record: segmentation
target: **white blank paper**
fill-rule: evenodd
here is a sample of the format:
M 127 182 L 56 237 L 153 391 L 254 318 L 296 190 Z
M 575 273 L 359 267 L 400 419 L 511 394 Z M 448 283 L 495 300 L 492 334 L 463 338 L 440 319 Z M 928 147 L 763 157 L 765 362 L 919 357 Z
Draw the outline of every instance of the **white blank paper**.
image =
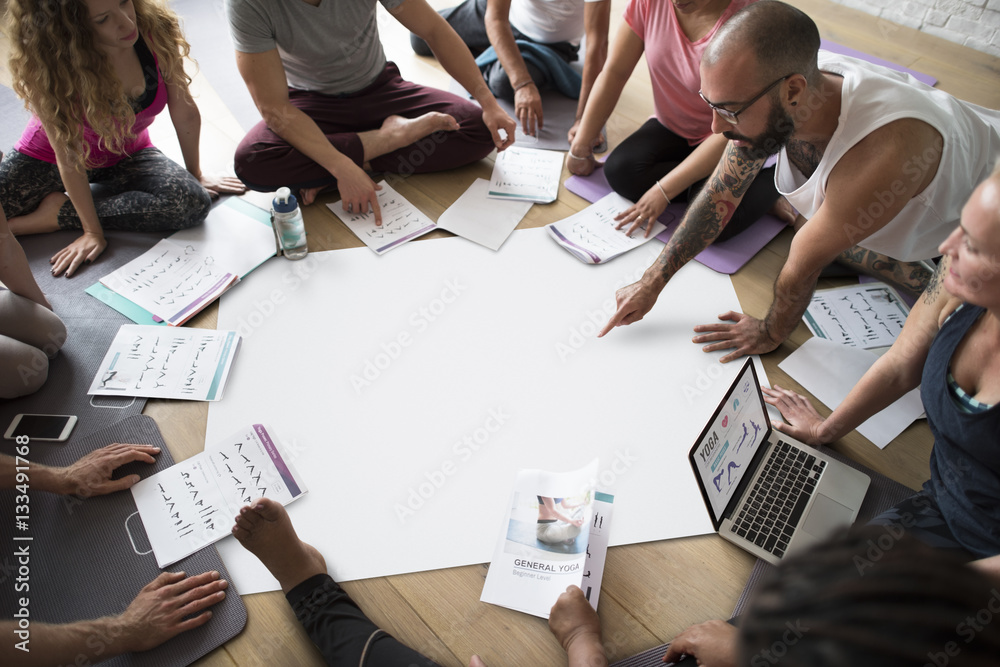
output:
M 246 338 L 225 401 L 210 406 L 207 439 L 212 442 L 251 420 L 265 420 L 282 434 L 285 448 L 311 492 L 288 508 L 300 536 L 321 550 L 336 580 L 349 580 L 479 563 L 490 560 L 516 469 L 528 467 L 557 471 L 573 470 L 600 457 L 599 487 L 615 495 L 614 545 L 708 533 L 711 526 L 686 456 L 739 368 L 717 363 L 722 353 L 707 354 L 690 342 L 693 325 L 714 321 L 719 312 L 741 308 L 729 278 L 692 262 L 673 278 L 646 319 L 596 340 L 596 334 L 615 309 L 614 290 L 638 279 L 663 246 L 657 241 L 606 266 L 583 265 L 552 242 L 543 228 L 514 232 L 498 253 L 457 239 L 423 240 L 385 264 L 365 248 L 313 253 L 300 262 L 271 262 L 221 302 L 219 327 L 234 327 Z M 277 589 L 277 584 L 254 557 L 228 537 L 218 547 L 240 593 Z
M 824 338 L 812 337 L 786 358 L 779 367 L 832 410 L 841 404 L 851 390 L 877 359 L 875 354 L 866 350 L 847 346 Z M 911 423 L 923 414 L 923 408 L 918 388 L 909 392 L 887 408 L 862 423 L 857 430 L 882 450 Z
M 490 182 L 484 179 L 476 179 L 470 187 L 446 210 L 441 214 L 437 222 L 437 226 L 493 250 L 498 250 L 531 207 L 533 202 L 512 200 L 506 201 L 488 198 Z

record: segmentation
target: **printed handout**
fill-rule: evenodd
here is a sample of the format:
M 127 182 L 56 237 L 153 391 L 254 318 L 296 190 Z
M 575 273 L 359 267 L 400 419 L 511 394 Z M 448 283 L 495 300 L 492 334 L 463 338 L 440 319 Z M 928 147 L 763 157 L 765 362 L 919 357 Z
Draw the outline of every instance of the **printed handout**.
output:
M 163 568 L 231 534 L 234 518 L 242 507 L 264 496 L 286 505 L 307 491 L 301 479 L 285 456 L 272 431 L 262 424 L 254 424 L 198 454 L 135 484 L 131 489 L 138 511 L 159 567 Z
M 164 238 L 148 251 L 119 269 L 101 278 L 100 283 L 172 326 L 180 326 L 215 300 L 240 280 L 235 271 L 219 264 L 214 256 L 190 243 L 178 243 Z
M 613 192 L 575 214 L 545 227 L 557 243 L 583 262 L 591 264 L 602 264 L 651 240 L 665 229 L 664 225 L 658 221 L 654 222 L 651 234 L 647 237 L 642 229 L 637 230 L 630 236 L 625 231 L 616 229 L 615 216 L 632 206 L 632 202 Z
M 176 329 L 147 325 L 122 325 L 103 360 L 88 392 L 89 395 L 128 396 L 212 401 L 221 399 L 241 338 L 235 331 L 181 328 Z
M 377 198 L 381 210 L 382 224 L 376 226 L 374 213 L 369 211 L 364 214 L 345 212 L 341 202 L 328 204 L 328 208 L 367 246 L 377 254 L 381 255 L 435 229 L 437 225 L 383 180 L 379 183 L 381 190 L 377 191 Z
M 860 285 L 816 291 L 803 318 L 809 328 L 815 336 L 828 339 L 844 345 L 869 349 L 892 345 L 904 325 L 909 309 L 894 289 L 883 283 L 869 283 Z
M 559 152 L 513 146 L 498 154 L 496 158 L 490 184 L 489 197 L 497 199 L 512 199 L 540 203 L 549 203 L 555 201 L 558 196 L 559 180 L 562 172 L 563 154 Z
M 614 496 L 597 491 L 595 485 L 599 463 L 596 459 L 580 470 L 561 474 L 535 470 L 518 470 L 514 488 L 480 600 L 548 619 L 550 609 L 560 594 L 570 585 L 580 586 L 593 608 L 597 608 L 610 530 Z

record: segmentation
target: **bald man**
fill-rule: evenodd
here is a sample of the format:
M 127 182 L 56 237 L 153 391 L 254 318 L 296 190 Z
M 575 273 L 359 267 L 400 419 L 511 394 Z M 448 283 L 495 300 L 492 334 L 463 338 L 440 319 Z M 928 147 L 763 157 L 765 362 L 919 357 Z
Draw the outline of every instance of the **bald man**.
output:
M 768 156 L 777 153 L 776 187 L 800 213 L 788 257 L 774 284 L 772 303 L 764 320 L 731 311 L 720 316 L 720 322 L 696 327 L 695 343 L 705 344 L 704 351 L 731 350 L 721 361 L 773 351 L 791 334 L 808 305 L 822 269 L 835 259 L 915 293 L 922 291 L 933 273 L 926 261 L 938 256 L 937 247 L 958 223 L 961 207 L 1000 158 L 1000 113 L 960 101 L 906 75 L 848 57 L 819 52 L 820 38 L 816 25 L 806 14 L 782 2 L 766 0 L 749 5 L 731 18 L 714 36 L 701 61 L 702 98 L 714 111 L 712 129 L 730 140 L 722 159 L 667 246 L 640 281 L 617 291 L 618 309 L 599 335 L 642 319 L 672 276 L 719 236 Z

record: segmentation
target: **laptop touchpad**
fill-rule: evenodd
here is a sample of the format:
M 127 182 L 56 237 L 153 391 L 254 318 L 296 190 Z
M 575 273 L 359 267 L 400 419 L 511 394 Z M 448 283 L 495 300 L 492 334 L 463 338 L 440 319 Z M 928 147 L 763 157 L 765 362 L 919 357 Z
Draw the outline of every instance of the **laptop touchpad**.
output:
M 848 508 L 820 493 L 815 499 L 801 528 L 808 533 L 820 537 L 826 537 L 838 529 L 850 526 L 853 512 Z

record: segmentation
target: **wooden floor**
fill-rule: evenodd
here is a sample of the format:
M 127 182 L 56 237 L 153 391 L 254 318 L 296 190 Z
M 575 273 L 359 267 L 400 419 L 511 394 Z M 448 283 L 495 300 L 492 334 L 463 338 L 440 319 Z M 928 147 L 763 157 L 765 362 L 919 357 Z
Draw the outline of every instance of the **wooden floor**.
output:
M 744 584 L 754 560 L 716 535 L 612 548 L 608 556 L 600 609 L 608 655 L 613 661 L 668 640 L 689 624 L 713 618 L 727 618 Z M 376 622 L 403 641 L 446 666 L 466 665 L 473 652 L 481 655 L 488 665 L 565 665 L 565 655 L 549 633 L 544 620 L 478 602 L 487 568 L 482 565 L 347 583 L 345 587 Z M 792 0 L 816 20 L 824 37 L 938 77 L 940 88 L 959 97 L 992 108 L 1000 108 L 1000 60 L 823 0 Z M 204 665 L 319 665 L 323 663 L 278 592 L 244 597 L 250 617 L 244 633 L 198 662 Z M 883 452 L 855 432 L 835 445 L 836 449 L 916 489 L 927 477 L 931 438 L 925 423 L 912 426 Z M 203 450 L 208 404 L 150 400 L 144 412 L 156 420 L 176 461 Z M 490 178 L 492 160 L 485 160 L 470 167 L 445 174 L 422 175 L 400 180 L 394 187 L 434 219 L 478 177 Z M 202 76 L 194 83 L 204 120 L 203 150 L 208 168 L 231 169 L 231 154 L 241 134 L 238 124 Z M 787 254 L 791 233 L 782 233 L 733 278 L 744 311 L 761 318 L 770 302 L 772 283 Z M 653 112 L 649 81 L 644 62 L 638 65 L 608 126 L 610 145 L 615 146 Z M 446 88 L 448 79 L 434 61 L 413 56 L 399 25 L 385 16 L 382 35 L 388 56 L 399 64 L 405 78 Z M 311 251 L 361 246 L 360 242 L 321 204 L 305 210 Z M 561 188 L 557 203 L 533 207 L 519 227 L 538 227 L 585 208 L 586 202 Z M 810 336 L 801 324 L 790 340 L 763 359 L 771 382 L 798 388 L 777 366 L 778 362 Z M 215 328 L 218 308 L 214 306 L 193 321 L 193 326 Z M 614 0 L 612 35 L 620 23 L 625 0 Z M 158 133 L 155 140 L 169 151 L 170 133 Z M 437 0 L 436 8 L 454 3 Z M 427 238 L 448 234 L 436 231 Z

